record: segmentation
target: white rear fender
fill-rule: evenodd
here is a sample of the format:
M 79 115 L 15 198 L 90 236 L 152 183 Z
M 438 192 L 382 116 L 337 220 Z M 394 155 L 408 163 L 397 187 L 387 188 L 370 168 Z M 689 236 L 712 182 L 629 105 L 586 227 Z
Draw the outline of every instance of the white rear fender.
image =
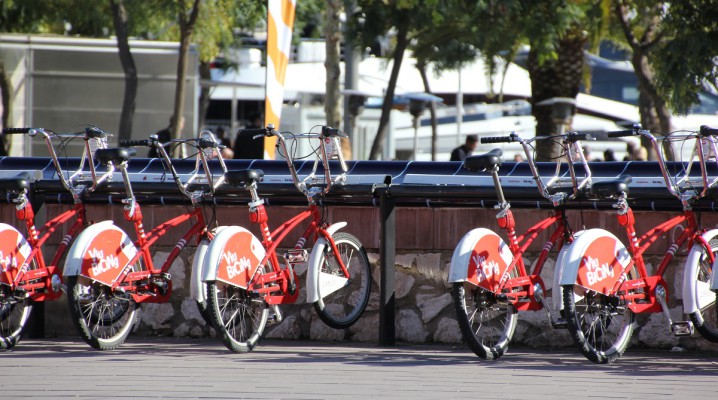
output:
M 586 288 L 602 293 L 610 291 L 621 277 L 623 269 L 631 262 L 631 256 L 627 249 L 615 235 L 603 229 L 590 229 L 583 232 L 566 251 L 561 262 L 559 285 L 572 285 L 577 284 Z
M 266 252 L 260 240 L 248 230 L 239 226 L 229 226 L 221 230 L 209 244 L 205 252 L 201 276 L 201 282 L 214 281 L 219 280 L 226 283 L 246 289 L 249 281 L 265 256 Z
M 84 229 L 78 236 L 68 251 L 63 272 L 64 276 L 73 276 L 82 275 L 106 284 L 112 284 L 117 277 L 121 274 L 137 254 L 137 249 L 127 234 L 110 220 L 106 220 L 92 225 Z
M 198 245 L 195 252 L 191 268 L 190 297 L 200 302 L 206 301 L 206 293 L 204 289 L 204 285 L 202 278 L 204 271 L 204 259 L 208 249 L 210 242 L 208 239 L 202 239 Z M 212 231 L 215 236 L 227 226 L 221 226 Z
M 313 303 L 319 300 L 320 296 L 318 285 L 318 281 L 323 253 L 327 242 L 326 238 L 322 236 L 316 242 L 312 249 L 308 263 L 306 287 L 307 285 L 307 303 Z M 347 225 L 347 222 L 339 222 L 331 225 L 326 229 L 330 236 Z M 342 287 L 341 283 L 338 279 L 335 286 L 333 284 L 331 288 L 324 288 L 321 294 L 325 296 Z M 328 292 L 324 290 L 329 290 Z
M 470 282 L 476 285 L 484 287 L 489 290 L 495 290 L 496 286 L 503 277 L 514 258 L 508 246 L 495 232 L 485 228 L 476 228 L 465 234 L 456 247 L 452 255 L 448 277 L 448 282 Z
M 682 292 L 684 312 L 687 314 L 693 313 L 715 302 L 716 296 L 712 290 L 718 289 L 718 280 L 715 272 L 718 265 L 718 259 L 713 263 L 712 268 L 713 273 L 709 282 L 698 282 L 699 264 L 704 250 L 702 245 L 696 243 L 689 251 L 684 268 L 684 275 Z M 714 229 L 706 232 L 702 236 L 707 243 L 718 236 L 718 229 Z
M 563 267 L 566 261 L 565 258 L 570 248 L 578 237 L 582 235 L 584 231 L 574 232 L 574 242 L 565 244 L 557 255 L 552 284 L 552 302 L 553 310 L 563 310 L 563 290 L 560 282 L 563 271 Z
M 21 269 L 27 264 L 29 255 L 31 255 L 32 249 L 23 234 L 14 227 L 8 224 L 0 223 L 0 284 L 12 286 L 12 282 L 18 271 L 15 269 Z

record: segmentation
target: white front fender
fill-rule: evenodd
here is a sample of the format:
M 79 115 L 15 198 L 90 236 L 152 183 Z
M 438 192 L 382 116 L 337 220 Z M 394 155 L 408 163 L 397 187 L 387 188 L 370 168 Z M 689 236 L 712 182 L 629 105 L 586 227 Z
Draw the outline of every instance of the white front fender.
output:
M 68 251 L 63 270 L 63 276 L 72 276 L 83 275 L 92 277 L 87 270 L 83 271 L 83 263 L 89 248 L 95 245 L 92 243 L 104 233 L 110 231 L 117 232 L 120 236 L 117 242 L 112 241 L 107 243 L 109 249 L 108 254 L 115 254 L 116 249 L 122 249 L 122 252 L 128 261 L 134 258 L 138 250 L 126 233 L 120 228 L 116 226 L 112 220 L 108 220 L 96 223 L 84 229 L 77 237 Z M 126 265 L 119 265 L 114 269 L 117 276 L 121 273 Z M 112 281 L 106 278 L 104 283 L 108 284 Z
M 306 286 L 307 284 L 307 303 L 311 304 L 319 300 L 318 280 L 320 271 L 322 257 L 324 248 L 327 244 L 326 238 L 320 237 L 316 242 L 311 252 L 308 264 Z M 344 228 L 348 224 L 345 222 L 339 222 L 333 224 L 326 229 L 330 236 L 340 229 Z
M 206 293 L 202 279 L 204 275 L 204 267 L 205 269 L 204 261 L 210 242 L 208 239 L 202 239 L 198 245 L 195 252 L 191 268 L 190 297 L 195 300 L 201 303 L 206 302 Z M 216 228 L 213 232 L 215 236 L 227 226 L 221 226 Z
M 682 292 L 684 312 L 687 314 L 693 313 L 715 302 L 716 296 L 712 290 L 718 289 L 718 279 L 715 272 L 718 265 L 718 259 L 713 263 L 712 270 L 713 271 L 710 282 L 698 282 L 697 278 L 699 270 L 699 266 L 700 258 L 703 248 L 700 244 L 695 244 L 690 250 L 687 257 L 684 269 L 684 275 Z M 706 232 L 702 236 L 707 243 L 718 236 L 718 229 L 714 229 Z

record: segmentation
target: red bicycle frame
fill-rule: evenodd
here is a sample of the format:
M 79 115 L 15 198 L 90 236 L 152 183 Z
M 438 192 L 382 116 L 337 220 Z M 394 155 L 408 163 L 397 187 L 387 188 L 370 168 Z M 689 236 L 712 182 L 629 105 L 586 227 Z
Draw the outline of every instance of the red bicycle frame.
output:
M 628 207 L 625 213 L 619 215 L 619 224 L 624 227 L 629 239 L 629 248 L 633 256 L 631 260 L 623 271 L 623 276 L 627 276 L 627 272 L 635 267 L 638 273 L 638 278 L 630 280 L 618 280 L 611 293 L 618 293 L 629 302 L 629 307 L 634 313 L 645 312 L 661 312 L 663 307 L 656 301 L 655 292 L 656 286 L 660 284 L 666 287 L 663 276 L 668 266 L 673 259 L 677 251 L 687 243 L 691 246 L 697 242 L 707 249 L 707 254 L 711 264 L 715 261 L 709 245 L 701 235 L 706 231 L 700 227 L 692 210 L 686 208 L 683 214 L 675 217 L 658 225 L 636 239 L 635 218 L 632 210 Z M 648 275 L 643 258 L 643 253 L 660 237 L 673 228 L 685 222 L 686 227 L 681 234 L 668 249 L 654 275 Z M 644 289 L 640 292 L 635 292 L 639 289 Z
M 276 252 L 277 247 L 289 233 L 303 221 L 311 217 L 311 221 L 294 247 L 295 250 L 301 250 L 310 238 L 316 240 L 320 235 L 326 239 L 334 254 L 339 254 L 334 241 L 326 230 L 326 225 L 322 220 L 320 210 L 316 204 L 312 203 L 308 209 L 289 219 L 270 232 L 268 225 L 268 219 L 265 207 L 262 203 L 250 210 L 250 222 L 259 225 L 262 233 L 262 243 L 266 250 L 266 255 L 259 265 L 265 265 L 268 261 L 272 266 L 273 271 L 255 274 L 250 281 L 254 291 L 266 296 L 265 299 L 270 305 L 295 303 L 299 293 L 296 278 L 290 264 L 287 265 L 291 268 L 281 268 Z M 350 275 L 341 257 L 335 258 L 345 276 L 348 280 Z M 294 288 L 290 287 L 291 282 L 295 284 Z
M 523 234 L 517 237 L 515 230 L 515 222 L 512 212 L 508 209 L 505 216 L 497 218 L 499 226 L 507 232 L 509 248 L 514 257 L 507 271 L 517 268 L 519 276 L 514 278 L 502 277 L 498 292 L 504 293 L 515 308 L 520 311 L 537 310 L 542 308 L 541 302 L 536 299 L 534 285 L 538 283 L 545 290 L 540 274 L 551 250 L 558 245 L 557 251 L 562 249 L 566 237 L 570 239 L 570 235 L 566 236 L 568 231 L 565 222 L 566 217 L 564 209 L 556 209 L 553 215 L 542 220 L 531 227 Z M 527 274 L 526 268 L 522 256 L 538 236 L 552 225 L 556 225 L 549 239 L 545 244 L 536 262 L 534 269 L 531 274 Z M 531 300 L 527 302 L 518 300 L 526 298 Z

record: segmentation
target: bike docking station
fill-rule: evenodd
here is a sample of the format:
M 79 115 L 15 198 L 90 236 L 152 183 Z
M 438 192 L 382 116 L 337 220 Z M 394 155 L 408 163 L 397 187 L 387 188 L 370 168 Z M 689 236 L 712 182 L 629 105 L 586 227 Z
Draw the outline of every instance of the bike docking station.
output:
M 395 305 L 396 207 L 448 208 L 453 207 L 492 208 L 497 204 L 495 188 L 489 172 L 470 173 L 458 162 L 368 161 L 347 162 L 348 170 L 345 181 L 336 185 L 322 199 L 323 205 L 337 205 L 353 207 L 380 207 L 381 226 L 379 254 L 380 260 L 380 294 L 379 345 L 390 346 L 395 344 Z M 679 211 L 682 205 L 667 191 L 658 162 L 590 162 L 593 182 L 613 180 L 624 175 L 631 175 L 629 203 L 634 210 Z M 1 157 L 0 162 L 0 178 L 10 178 L 29 173 L 31 178 L 31 198 L 37 210 L 43 203 L 73 205 L 72 195 L 63 188 L 51 159 L 47 157 Z M 138 202 L 143 205 L 180 205 L 189 203 L 186 197 L 180 196 L 171 175 L 165 172 L 161 159 L 132 158 L 127 168 Z M 265 173 L 258 185 L 258 192 L 268 207 L 277 206 L 306 205 L 306 198 L 296 190 L 285 160 L 226 160 L 228 170 L 259 169 Z M 504 192 L 514 208 L 551 209 L 551 204 L 538 194 L 528 162 L 504 162 L 499 173 Z M 124 195 L 122 177 L 116 174 L 83 199 L 88 204 L 120 205 Z M 245 206 L 250 199 L 247 191 L 223 185 L 212 198 L 203 200 L 219 206 Z M 702 184 L 698 166 L 688 169 L 685 163 L 667 162 L 667 170 L 679 179 L 686 169 L 691 170 L 689 179 L 699 188 Z M 583 199 L 567 203 L 566 208 L 610 210 L 612 201 Z M 181 178 L 189 176 L 197 167 L 194 161 L 175 159 L 172 163 Z M 718 207 L 715 194 L 711 193 L 695 204 L 694 210 L 714 212 Z M 542 177 L 554 177 L 556 170 L 555 162 L 536 163 Z M 294 162 L 298 175 L 305 176 L 312 173 L 314 161 Z M 561 186 L 570 191 L 572 181 L 564 164 L 559 171 Z M 73 171 L 80 164 L 80 158 L 64 158 L 60 160 L 65 170 Z M 311 185 L 324 186 L 321 164 Z M 219 163 L 209 161 L 215 171 L 214 179 L 221 179 L 222 173 Z M 718 176 L 715 163 L 707 163 L 709 176 Z M 191 185 L 207 185 L 206 179 L 199 177 Z M 5 203 L 11 207 L 10 196 L 5 194 Z

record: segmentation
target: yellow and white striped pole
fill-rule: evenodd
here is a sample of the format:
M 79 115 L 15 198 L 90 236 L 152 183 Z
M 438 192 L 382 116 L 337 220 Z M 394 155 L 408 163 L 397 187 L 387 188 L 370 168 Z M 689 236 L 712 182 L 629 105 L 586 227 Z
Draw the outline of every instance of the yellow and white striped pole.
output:
M 266 87 L 265 100 L 265 125 L 274 123 L 275 129 L 279 129 L 283 101 L 284 83 L 291 47 L 292 32 L 295 15 L 296 0 L 268 0 L 267 35 Z M 274 153 L 276 141 L 275 137 L 265 138 L 264 148 L 265 152 L 265 159 L 275 159 Z

